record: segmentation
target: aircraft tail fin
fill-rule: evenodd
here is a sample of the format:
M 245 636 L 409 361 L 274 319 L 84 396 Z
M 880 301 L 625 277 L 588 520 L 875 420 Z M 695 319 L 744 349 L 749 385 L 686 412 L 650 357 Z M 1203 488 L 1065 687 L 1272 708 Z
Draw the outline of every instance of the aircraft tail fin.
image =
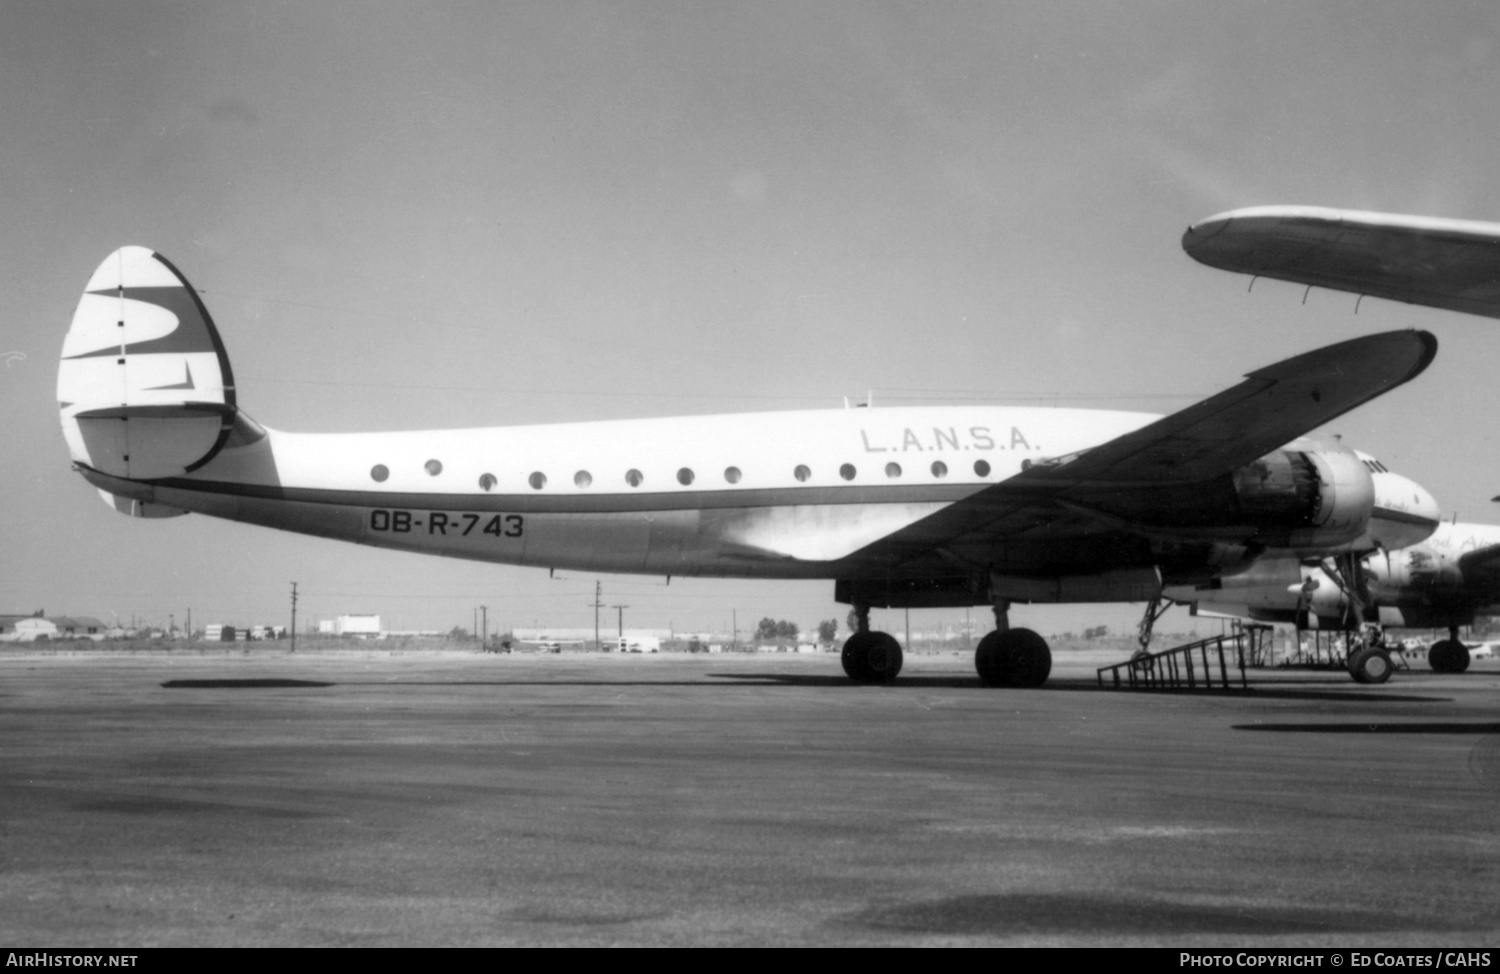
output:
M 122 479 L 149 480 L 182 475 L 206 464 L 229 440 L 237 412 L 232 374 L 225 348 L 199 295 L 167 260 L 147 248 L 127 245 L 108 256 L 91 277 L 78 304 L 63 347 L 58 379 L 58 396 L 64 435 L 75 463 Z M 111 505 L 127 513 L 138 513 L 139 503 L 114 497 Z M 156 517 L 170 509 L 157 509 Z

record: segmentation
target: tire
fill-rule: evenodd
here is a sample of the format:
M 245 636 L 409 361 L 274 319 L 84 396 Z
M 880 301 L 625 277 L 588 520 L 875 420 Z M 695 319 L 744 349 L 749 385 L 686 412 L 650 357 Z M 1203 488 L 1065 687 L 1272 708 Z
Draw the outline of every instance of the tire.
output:
M 892 636 L 883 632 L 866 632 L 852 634 L 842 647 L 841 660 L 846 675 L 856 683 L 868 684 L 890 682 L 899 674 L 903 663 L 903 654 L 899 642 Z
M 1470 663 L 1470 655 L 1467 647 L 1457 640 L 1443 640 L 1433 644 L 1428 653 L 1428 661 L 1432 671 L 1444 673 L 1461 673 L 1466 671 Z
M 1349 657 L 1347 666 L 1351 676 L 1356 682 L 1369 685 L 1382 684 L 1388 681 L 1394 669 L 1394 665 L 1388 652 L 1382 647 L 1367 647 L 1358 650 Z
M 997 687 L 1034 688 L 1043 685 L 1050 674 L 1051 661 L 1050 650 L 1044 638 L 1029 629 L 1020 628 L 987 634 L 976 649 L 975 666 L 983 685 Z

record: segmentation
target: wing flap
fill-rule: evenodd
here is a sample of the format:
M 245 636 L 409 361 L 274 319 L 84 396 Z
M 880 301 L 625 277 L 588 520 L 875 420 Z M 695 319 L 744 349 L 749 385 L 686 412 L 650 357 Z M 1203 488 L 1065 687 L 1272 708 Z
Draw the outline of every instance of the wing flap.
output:
M 1191 257 L 1211 267 L 1500 319 L 1500 223 L 1297 206 L 1266 206 L 1240 209 L 1218 214 L 1190 226 L 1182 238 L 1182 246 Z

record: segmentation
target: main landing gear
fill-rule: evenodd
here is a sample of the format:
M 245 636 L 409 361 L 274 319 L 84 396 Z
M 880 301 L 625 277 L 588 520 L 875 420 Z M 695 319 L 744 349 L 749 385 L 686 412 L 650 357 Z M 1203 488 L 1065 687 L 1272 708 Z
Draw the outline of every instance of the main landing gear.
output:
M 1449 639 L 1436 642 L 1429 648 L 1428 661 L 1432 671 L 1444 673 L 1463 673 L 1468 669 L 1470 662 L 1470 654 L 1468 648 L 1458 639 L 1458 627 L 1449 627 Z
M 1008 622 L 1009 601 L 1001 600 L 995 604 L 996 630 L 984 636 L 976 649 L 975 666 L 982 684 L 991 687 L 1033 688 L 1041 686 L 1049 677 L 1051 665 L 1050 650 L 1044 638 L 1028 628 L 1010 629 Z M 871 684 L 890 682 L 899 674 L 904 659 L 900 643 L 890 634 L 869 629 L 869 606 L 856 604 L 854 608 L 856 622 L 855 631 L 844 643 L 841 661 L 846 675 L 856 683 Z
M 899 674 L 904 659 L 900 643 L 888 633 L 869 630 L 869 606 L 856 604 L 854 610 L 857 622 L 855 631 L 846 641 L 842 650 L 842 665 L 847 676 L 856 683 L 868 684 L 889 682 Z
M 1049 676 L 1051 664 L 1050 650 L 1044 638 L 1033 631 L 1025 628 L 1011 629 L 1008 620 L 1009 600 L 997 600 L 995 604 L 996 630 L 988 634 L 980 641 L 975 654 L 975 666 L 982 684 L 991 687 L 1033 688 L 1041 686 Z

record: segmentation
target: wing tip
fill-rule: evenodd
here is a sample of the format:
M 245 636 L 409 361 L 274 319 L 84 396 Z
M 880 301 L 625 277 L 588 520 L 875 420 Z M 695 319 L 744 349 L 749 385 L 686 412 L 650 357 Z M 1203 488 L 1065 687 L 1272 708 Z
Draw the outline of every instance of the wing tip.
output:
M 1414 333 L 1421 342 L 1423 347 L 1418 362 L 1408 377 L 1413 378 L 1427 368 L 1435 358 L 1438 350 L 1438 341 L 1435 334 L 1420 329 L 1413 329 Z
M 1438 348 L 1438 339 L 1433 333 L 1419 329 L 1403 329 L 1361 336 L 1315 349 L 1246 374 L 1246 378 L 1276 381 L 1288 375 L 1301 375 L 1314 363 L 1322 363 L 1323 367 L 1342 373 L 1351 368 L 1369 369 L 1378 365 L 1387 374 L 1381 391 L 1392 389 L 1420 375 L 1434 361 Z

